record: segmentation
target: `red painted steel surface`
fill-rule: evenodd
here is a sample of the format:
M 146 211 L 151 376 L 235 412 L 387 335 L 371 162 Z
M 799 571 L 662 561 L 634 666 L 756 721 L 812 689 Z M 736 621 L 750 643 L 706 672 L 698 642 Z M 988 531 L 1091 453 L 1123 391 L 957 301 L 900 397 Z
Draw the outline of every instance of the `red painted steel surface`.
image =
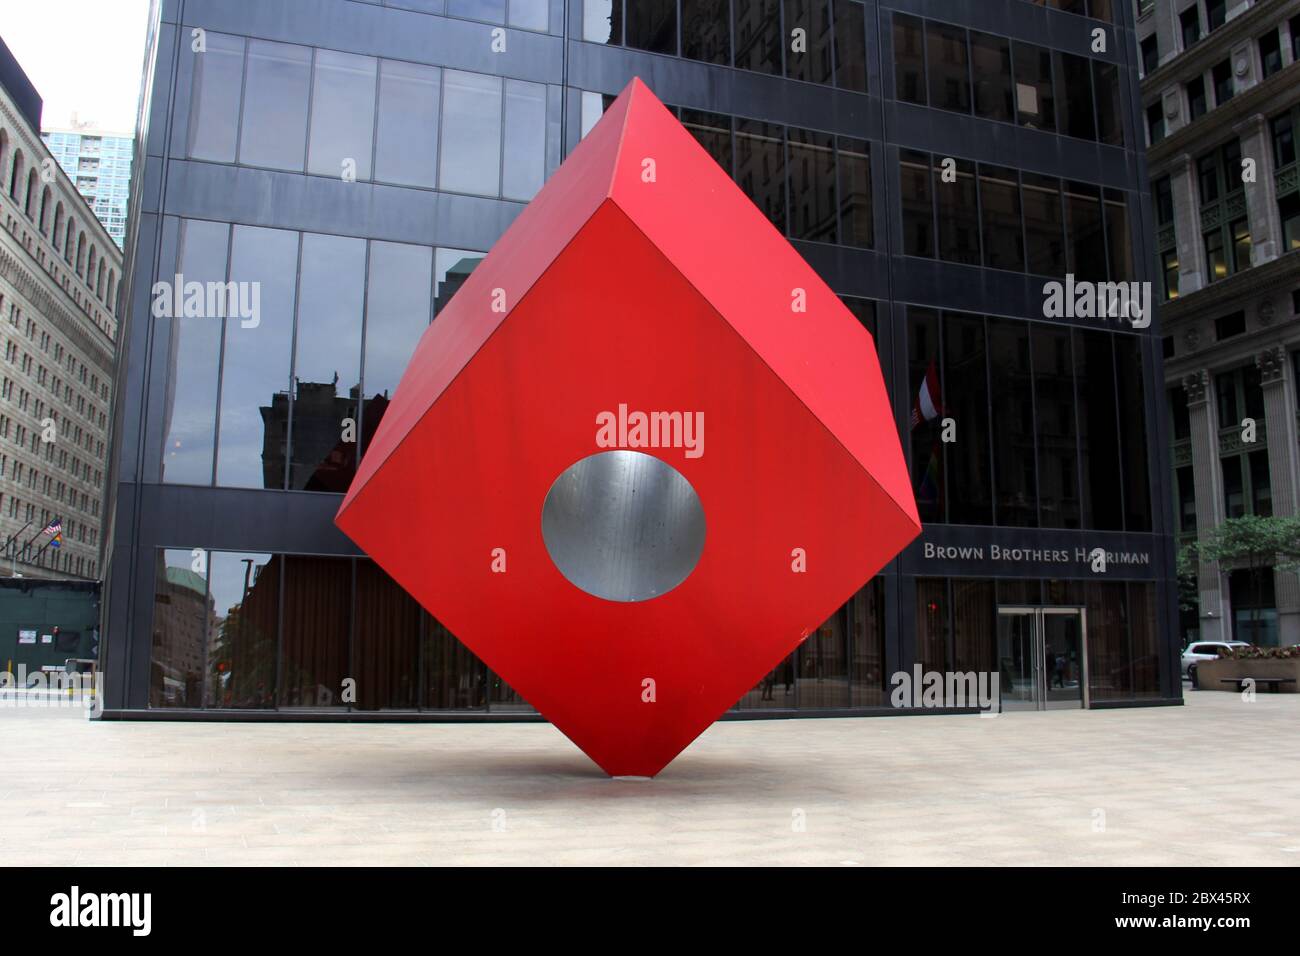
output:
M 653 776 L 814 630 L 921 530 L 872 338 L 785 240 L 643 84 L 634 80 L 496 245 L 425 333 L 336 518 L 337 524 L 430 612 L 611 775 Z M 641 448 L 677 468 L 699 494 L 708 527 L 703 554 L 693 573 L 673 591 L 642 603 L 597 599 L 570 583 L 551 562 L 541 534 L 541 505 L 559 473 L 598 450 L 596 416 L 626 403 L 629 409 L 704 412 L 705 454 L 690 459 L 681 448 Z M 806 573 L 793 571 L 793 549 L 806 552 Z M 506 552 L 506 573 L 493 571 L 493 550 Z M 794 311 L 798 289 L 806 295 L 807 311 Z M 654 702 L 645 700 L 645 680 L 654 681 Z

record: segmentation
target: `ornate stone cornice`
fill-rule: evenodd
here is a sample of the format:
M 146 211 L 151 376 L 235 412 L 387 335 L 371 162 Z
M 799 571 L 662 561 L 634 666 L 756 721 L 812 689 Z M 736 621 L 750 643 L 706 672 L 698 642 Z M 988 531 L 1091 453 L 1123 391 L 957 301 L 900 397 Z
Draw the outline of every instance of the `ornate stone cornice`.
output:
M 1286 365 L 1286 350 L 1280 346 L 1271 346 L 1260 352 L 1256 357 L 1256 364 L 1260 371 L 1263 384 L 1279 384 L 1284 381 Z

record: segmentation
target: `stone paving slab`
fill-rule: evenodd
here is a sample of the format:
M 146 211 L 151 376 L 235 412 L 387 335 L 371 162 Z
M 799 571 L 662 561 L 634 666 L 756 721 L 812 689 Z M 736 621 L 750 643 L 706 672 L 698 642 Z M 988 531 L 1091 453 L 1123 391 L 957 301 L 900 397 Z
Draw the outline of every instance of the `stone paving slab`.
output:
M 1300 695 L 1262 695 L 1247 703 L 1238 694 L 1188 692 L 1185 707 L 958 716 L 751 721 L 717 723 L 653 781 L 610 781 L 555 729 L 546 724 L 281 724 L 88 721 L 75 709 L 0 708 L 0 838 L 9 865 L 487 865 L 654 864 L 827 865 L 1300 865 Z

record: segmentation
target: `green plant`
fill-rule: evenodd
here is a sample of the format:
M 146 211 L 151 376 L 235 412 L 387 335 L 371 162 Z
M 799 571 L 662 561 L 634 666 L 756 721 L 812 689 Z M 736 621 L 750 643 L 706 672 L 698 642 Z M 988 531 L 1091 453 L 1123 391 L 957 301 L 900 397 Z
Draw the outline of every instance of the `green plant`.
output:
M 1227 655 L 1227 659 L 1240 660 L 1289 659 L 1300 659 L 1300 647 L 1292 646 L 1279 647 L 1271 646 L 1252 646 L 1231 648 Z
M 1274 569 L 1289 571 L 1300 570 L 1300 516 L 1281 517 L 1245 515 L 1226 520 L 1209 532 L 1199 544 L 1199 554 L 1204 560 L 1218 563 L 1224 570 L 1246 570 L 1250 576 L 1254 598 L 1251 615 L 1252 633 L 1257 633 L 1259 608 L 1264 574 Z

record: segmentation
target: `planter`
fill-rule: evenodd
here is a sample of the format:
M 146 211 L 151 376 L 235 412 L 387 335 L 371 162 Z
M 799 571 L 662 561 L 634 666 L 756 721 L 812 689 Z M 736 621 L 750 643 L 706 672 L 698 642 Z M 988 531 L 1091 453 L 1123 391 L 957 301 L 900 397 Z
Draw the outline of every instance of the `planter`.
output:
M 1203 661 L 1197 664 L 1197 683 L 1202 691 L 1225 691 L 1238 692 L 1239 688 L 1237 684 L 1221 683 L 1225 679 L 1239 680 L 1245 678 L 1289 678 L 1297 683 L 1281 684 L 1276 691 L 1283 693 L 1300 693 L 1300 659 L 1264 659 L 1242 660 L 1224 659 L 1211 661 Z M 1274 693 L 1275 688 L 1260 685 L 1256 687 L 1256 693 Z

